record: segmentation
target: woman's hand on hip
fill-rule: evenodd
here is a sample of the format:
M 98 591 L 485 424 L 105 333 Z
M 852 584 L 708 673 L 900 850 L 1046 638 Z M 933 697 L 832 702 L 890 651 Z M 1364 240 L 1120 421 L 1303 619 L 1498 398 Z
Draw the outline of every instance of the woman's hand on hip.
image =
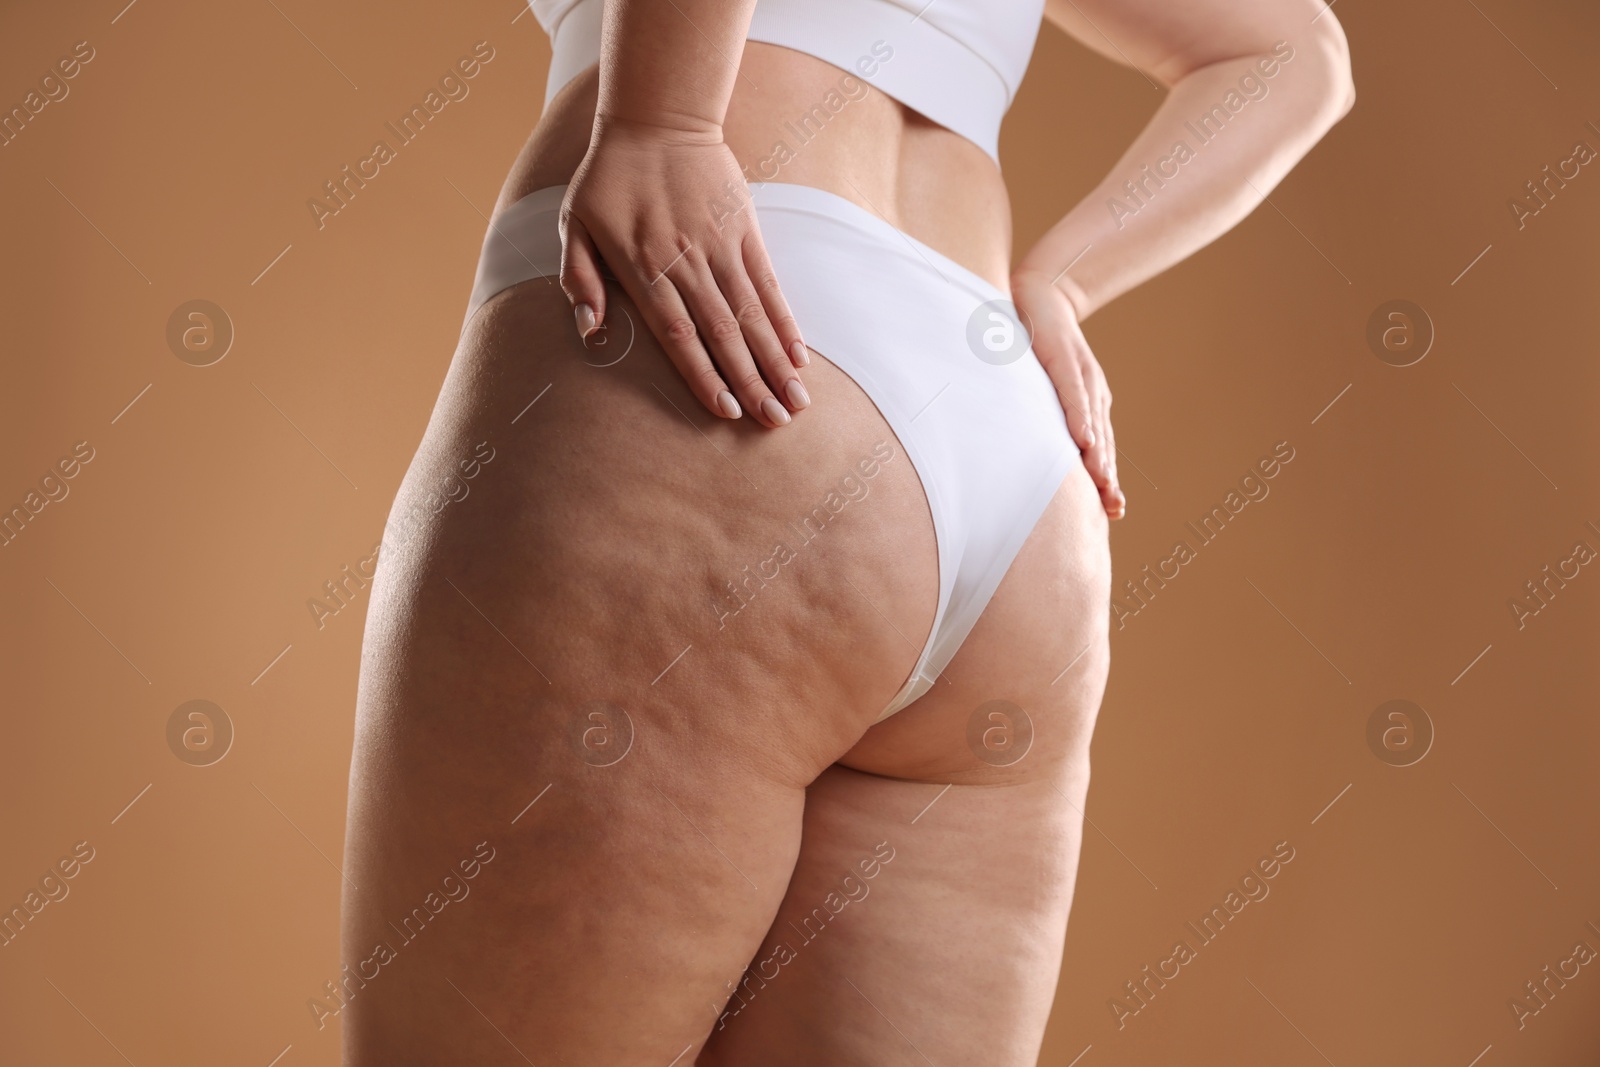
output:
M 733 420 L 748 410 L 765 426 L 778 427 L 811 402 L 795 369 L 810 362 L 798 328 L 779 288 L 761 238 L 748 187 L 735 158 L 715 127 L 682 129 L 604 119 L 597 120 L 590 148 L 568 187 L 560 217 L 563 249 L 559 282 L 574 308 L 578 332 L 584 337 L 604 325 L 607 308 L 601 269 L 602 261 L 639 308 L 648 327 L 701 403 L 714 414 Z
M 1082 452 L 1084 463 L 1100 493 L 1108 518 L 1117 519 L 1124 515 L 1127 502 L 1118 482 L 1115 441 L 1110 416 L 1112 398 L 1106 379 L 1083 334 L 1072 304 L 1046 274 L 1024 268 L 1014 273 L 1011 280 L 1013 300 L 1031 331 L 1032 348 L 1055 388 L 1064 411 L 1070 433 Z

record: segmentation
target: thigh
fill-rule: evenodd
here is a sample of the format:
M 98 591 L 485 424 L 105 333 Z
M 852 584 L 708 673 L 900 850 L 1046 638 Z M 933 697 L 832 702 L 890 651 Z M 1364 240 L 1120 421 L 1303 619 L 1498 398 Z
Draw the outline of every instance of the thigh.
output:
M 1086 471 L 1072 471 L 939 684 L 911 706 L 873 729 L 808 790 L 802 850 L 786 898 L 751 967 L 748 997 L 731 1003 L 700 1062 L 707 1067 L 746 1065 L 982 1063 L 1018 1067 L 1035 1063 L 1053 997 L 1076 874 L 1089 772 L 1088 745 L 1108 669 L 1109 564 L 1105 517 Z
M 587 349 L 576 340 L 564 296 L 536 281 L 497 296 L 470 324 L 387 527 L 364 644 L 351 783 L 343 911 L 344 975 L 312 1012 L 343 1027 L 349 1064 L 583 1062 L 662 1065 L 692 1061 L 781 902 L 799 847 L 805 786 L 851 744 L 903 682 L 916 657 L 897 632 L 927 633 L 937 592 L 931 529 L 919 482 L 868 399 L 823 358 L 806 372 L 814 407 L 779 432 L 703 413 L 649 337 L 626 338 L 627 300 L 614 292 L 607 350 Z M 850 474 L 859 491 L 807 542 L 790 526 Z M 886 439 L 894 455 L 864 484 L 856 462 Z
M 910 782 L 866 774 L 835 764 L 808 790 L 801 853 L 784 902 L 698 1063 L 703 1067 L 802 1067 L 822 1063 L 844 1067 L 978 1063 L 1000 1067 L 1032 1067 L 1036 1062 L 1058 975 L 1080 841 L 1079 810 L 1086 781 L 1078 775 L 991 787 Z

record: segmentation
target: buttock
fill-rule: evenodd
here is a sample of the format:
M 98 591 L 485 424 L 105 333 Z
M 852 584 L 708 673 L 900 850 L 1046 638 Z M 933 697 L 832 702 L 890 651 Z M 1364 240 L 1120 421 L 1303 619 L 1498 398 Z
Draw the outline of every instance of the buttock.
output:
M 1004 291 L 852 202 L 823 190 L 786 183 L 750 184 L 768 255 L 808 345 L 853 379 L 885 419 L 919 478 L 931 516 L 937 552 L 938 596 L 934 618 L 910 674 L 879 718 L 905 707 L 930 687 L 967 636 L 1036 522 L 1079 457 L 1053 389 Z M 486 235 L 467 318 L 509 284 L 558 273 L 561 247 L 557 221 L 564 185 L 533 192 L 496 215 Z M 815 519 L 822 520 L 832 500 L 823 501 Z
M 857 380 L 900 438 L 928 493 L 938 547 L 941 592 L 935 623 L 914 672 L 882 717 L 901 709 L 930 688 L 971 630 L 1033 527 L 1080 456 L 1052 385 L 1030 346 L 1027 331 L 1007 294 L 973 272 L 847 199 L 810 187 L 781 183 L 752 183 L 752 193 L 773 267 L 807 342 Z

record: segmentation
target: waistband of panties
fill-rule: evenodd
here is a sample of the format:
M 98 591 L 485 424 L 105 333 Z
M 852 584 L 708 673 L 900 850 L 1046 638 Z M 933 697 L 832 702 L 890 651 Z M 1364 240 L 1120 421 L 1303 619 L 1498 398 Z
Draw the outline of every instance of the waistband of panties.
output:
M 969 290 L 980 302 L 1008 298 L 1009 294 L 985 278 L 902 230 L 872 211 L 840 195 L 820 188 L 792 183 L 772 182 L 750 182 L 749 186 L 758 212 L 772 210 L 811 214 L 832 219 L 872 236 L 885 245 L 907 252 L 934 268 L 945 280 Z

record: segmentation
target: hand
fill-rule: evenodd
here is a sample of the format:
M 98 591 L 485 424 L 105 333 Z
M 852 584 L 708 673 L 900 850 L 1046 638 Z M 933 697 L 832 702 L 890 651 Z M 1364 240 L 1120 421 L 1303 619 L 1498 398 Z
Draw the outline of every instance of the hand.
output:
M 747 409 L 765 426 L 780 427 L 811 402 L 795 369 L 809 364 L 809 356 L 767 258 L 744 177 L 719 128 L 674 128 L 600 118 L 589 148 L 567 190 L 560 217 L 563 249 L 559 283 L 573 305 L 578 331 L 585 337 L 605 323 L 606 295 L 600 270 L 602 260 L 641 311 L 647 325 L 700 402 L 715 415 L 735 420 Z
M 1109 410 L 1113 401 L 1103 372 L 1081 331 L 1074 307 L 1046 273 L 1024 268 L 1011 276 L 1012 298 L 1030 329 L 1033 350 L 1054 385 L 1065 414 L 1071 436 L 1079 446 L 1085 465 L 1099 491 L 1108 518 L 1118 519 L 1124 516 L 1127 502 L 1117 479 L 1116 452 Z

